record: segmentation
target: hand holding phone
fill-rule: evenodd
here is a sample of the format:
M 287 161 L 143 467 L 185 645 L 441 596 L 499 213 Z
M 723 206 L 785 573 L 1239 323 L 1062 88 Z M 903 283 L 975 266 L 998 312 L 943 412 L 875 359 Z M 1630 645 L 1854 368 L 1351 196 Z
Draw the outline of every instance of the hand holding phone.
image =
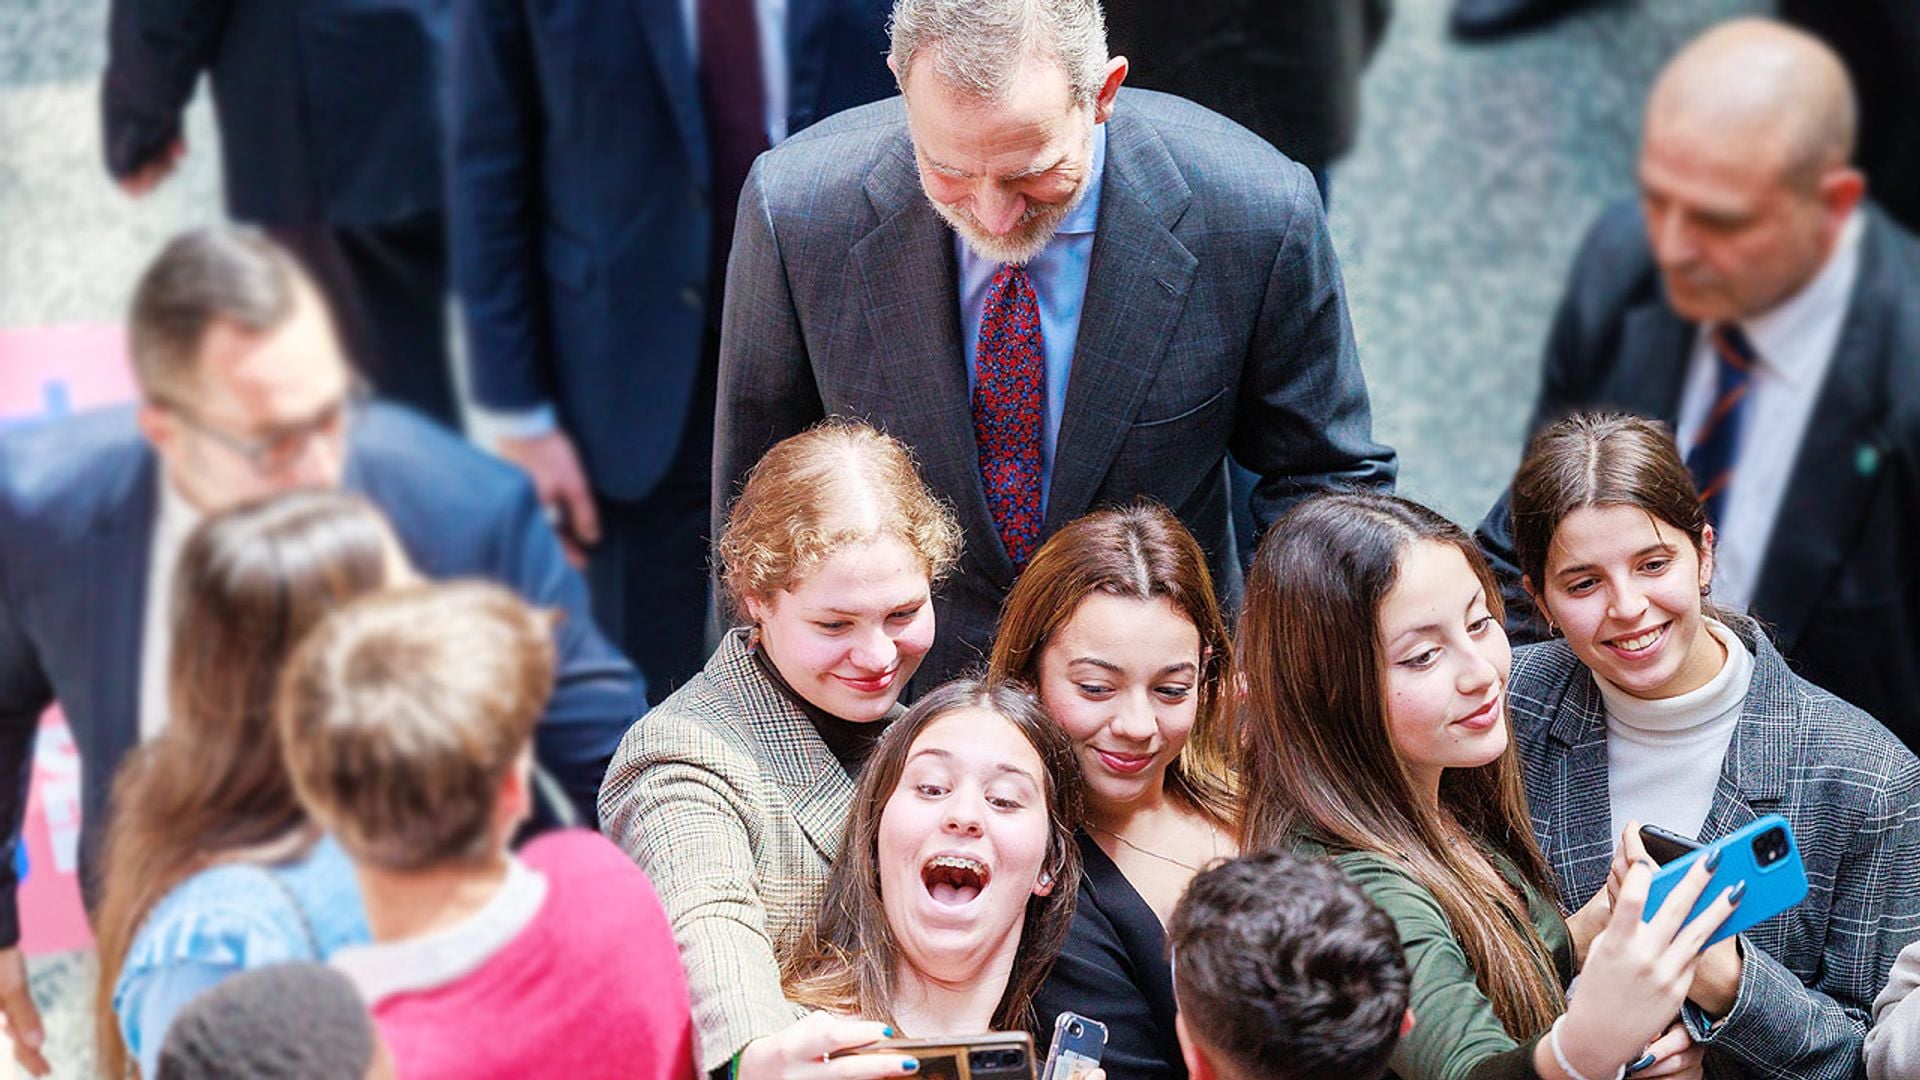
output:
M 1070 1011 L 1063 1013 L 1057 1018 L 1050 1048 L 1041 1080 L 1085 1080 L 1092 1073 L 1098 1070 L 1108 1033 L 1104 1024 Z
M 1767 815 L 1727 836 L 1688 853 L 1662 867 L 1652 879 L 1642 917 L 1650 922 L 1669 893 L 1695 863 L 1706 859 L 1713 875 L 1688 914 L 1689 921 L 1725 891 L 1732 888 L 1738 906 L 1704 943 L 1709 946 L 1737 934 L 1802 902 L 1808 893 L 1808 880 L 1788 821 L 1779 815 Z

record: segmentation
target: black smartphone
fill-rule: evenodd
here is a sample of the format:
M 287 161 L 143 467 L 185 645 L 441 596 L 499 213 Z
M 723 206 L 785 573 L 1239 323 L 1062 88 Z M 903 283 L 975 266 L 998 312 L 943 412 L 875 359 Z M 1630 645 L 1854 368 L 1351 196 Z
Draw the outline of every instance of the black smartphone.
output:
M 1099 1066 L 1108 1032 L 1104 1024 L 1070 1011 L 1063 1013 L 1057 1018 L 1050 1048 L 1040 1080 L 1080 1080 Z
M 1036 1080 L 1032 1038 L 1026 1032 L 994 1032 L 979 1035 L 942 1038 L 897 1038 L 883 1040 L 850 1050 L 835 1052 L 833 1057 L 855 1054 L 887 1053 L 915 1057 L 920 1065 L 914 1076 L 923 1080 Z
M 1650 857 L 1663 866 L 1700 849 L 1702 845 L 1699 841 L 1653 825 L 1642 825 L 1639 831 L 1642 844 Z

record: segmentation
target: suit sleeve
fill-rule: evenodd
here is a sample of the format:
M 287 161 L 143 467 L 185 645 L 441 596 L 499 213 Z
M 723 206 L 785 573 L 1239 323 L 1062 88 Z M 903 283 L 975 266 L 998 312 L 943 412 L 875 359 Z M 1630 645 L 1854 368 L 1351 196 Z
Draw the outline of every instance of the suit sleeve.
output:
M 36 732 L 41 715 L 52 701 L 52 693 L 34 648 L 20 622 L 20 615 L 6 581 L 0 576 L 0 825 L 7 840 L 0 847 L 0 949 L 17 945 L 20 934 L 17 903 L 18 878 L 14 866 L 29 789 Z
M 1711 1024 L 1691 1005 L 1682 1012 L 1693 1038 L 1735 1063 L 1741 1075 L 1800 1080 L 1853 1077 L 1860 1073 L 1870 1006 L 1906 946 L 1920 933 L 1920 762 L 1905 753 L 1898 769 L 1878 784 L 1872 810 L 1863 815 L 1832 881 L 1826 935 L 1810 985 L 1780 961 L 1741 937 L 1743 969 L 1734 1007 L 1725 1017 Z
M 765 188 L 764 156 L 751 168 L 741 194 L 727 276 L 720 345 L 711 508 L 714 536 L 719 535 L 728 507 L 743 477 L 768 448 L 825 416 L 813 376 Z
M 1395 451 L 1372 440 L 1369 398 L 1359 361 L 1338 264 L 1311 176 L 1302 166 L 1291 165 L 1292 201 L 1284 216 L 1288 225 L 1268 274 L 1251 353 L 1248 359 L 1230 448 L 1238 460 L 1261 476 L 1251 501 L 1257 531 L 1262 531 L 1298 499 L 1325 490 L 1392 487 L 1397 471 Z
M 720 1069 L 752 1039 L 781 1030 L 800 1014 L 782 995 L 780 973 L 759 888 L 781 888 L 782 882 L 763 881 L 756 866 L 755 847 L 768 818 L 754 799 L 749 774 L 703 758 L 704 752 L 665 745 L 686 722 L 657 713 L 635 726 L 607 778 L 602 801 L 605 834 L 629 853 L 656 887 L 670 919 L 685 972 L 694 1027 L 699 1036 L 695 1062 L 701 1074 Z
M 500 411 L 529 411 L 552 397 L 551 345 L 546 323 L 538 182 L 543 104 L 528 26 L 518 0 L 455 0 L 447 132 L 447 221 L 453 278 L 464 311 L 475 397 L 484 408 Z
M 530 484 L 520 481 L 504 531 L 506 543 L 501 578 L 530 603 L 558 612 L 555 688 L 536 734 L 535 754 L 542 767 L 562 786 L 587 822 L 594 822 L 598 791 L 612 754 L 632 719 L 645 710 L 645 680 L 632 664 L 604 638 L 594 621 L 584 580 L 567 562 L 551 527 L 542 516 Z
M 217 49 L 225 24 L 230 0 L 111 0 L 108 21 L 108 57 L 101 98 L 104 151 L 108 171 L 114 178 L 124 178 L 138 171 L 180 135 L 182 115 L 197 81 Z

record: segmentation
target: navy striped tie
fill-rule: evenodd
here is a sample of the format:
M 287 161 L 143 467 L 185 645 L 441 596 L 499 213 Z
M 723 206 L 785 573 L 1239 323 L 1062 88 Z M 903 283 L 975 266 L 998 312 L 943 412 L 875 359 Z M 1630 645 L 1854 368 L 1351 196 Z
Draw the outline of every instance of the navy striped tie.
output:
M 1715 359 L 1715 392 L 1712 408 L 1695 436 L 1686 459 L 1710 524 L 1720 526 L 1734 472 L 1756 353 L 1746 335 L 1736 324 L 1719 324 L 1710 329 L 1709 338 Z

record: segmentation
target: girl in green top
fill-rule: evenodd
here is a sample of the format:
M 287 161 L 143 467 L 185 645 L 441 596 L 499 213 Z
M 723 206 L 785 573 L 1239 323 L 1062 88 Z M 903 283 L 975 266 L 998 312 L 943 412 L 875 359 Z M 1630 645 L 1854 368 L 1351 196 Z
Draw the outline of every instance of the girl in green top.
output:
M 1252 570 L 1236 643 L 1246 755 L 1242 851 L 1291 846 L 1332 856 L 1396 921 L 1412 974 L 1413 1029 L 1392 1056 L 1393 1073 L 1407 1080 L 1473 1077 L 1619 1078 L 1631 1064 L 1637 1077 L 1700 1076 L 1701 1056 L 1675 1022 L 1704 942 L 1738 900 L 1725 893 L 1690 924 L 1679 924 L 1711 874 L 1696 867 L 1652 921 L 1641 921 L 1651 865 L 1634 864 L 1610 914 L 1603 891 L 1581 915 L 1605 926 L 1578 959 L 1555 907 L 1552 875 L 1533 837 L 1506 713 L 1505 689 L 1511 661 L 1493 578 L 1471 540 L 1456 526 L 1416 503 L 1376 494 L 1337 494 L 1303 502 L 1272 527 Z M 1563 989 L 1578 967 L 1578 993 Z

